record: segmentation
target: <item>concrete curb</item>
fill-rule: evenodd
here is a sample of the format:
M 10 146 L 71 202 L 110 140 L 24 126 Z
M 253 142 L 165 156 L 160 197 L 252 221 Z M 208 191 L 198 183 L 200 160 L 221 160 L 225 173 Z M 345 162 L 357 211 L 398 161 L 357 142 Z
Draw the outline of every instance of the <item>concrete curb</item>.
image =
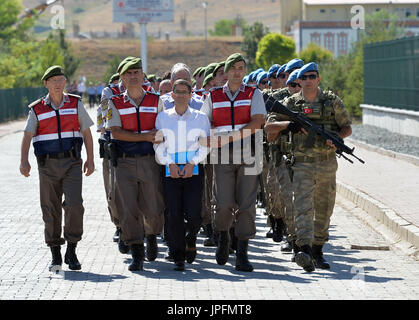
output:
M 350 138 L 346 138 L 345 141 L 358 147 L 371 151 L 400 160 L 408 162 L 417 166 L 419 166 L 419 157 L 417 157 L 410 155 L 399 153 L 379 147 L 362 142 L 358 140 L 354 140 Z
M 346 185 L 339 181 L 337 181 L 337 192 L 342 196 L 356 205 L 379 223 L 385 226 L 390 231 L 398 235 L 400 239 L 406 241 L 416 248 L 419 248 L 419 228 L 401 217 L 394 211 L 365 193 L 351 186 Z

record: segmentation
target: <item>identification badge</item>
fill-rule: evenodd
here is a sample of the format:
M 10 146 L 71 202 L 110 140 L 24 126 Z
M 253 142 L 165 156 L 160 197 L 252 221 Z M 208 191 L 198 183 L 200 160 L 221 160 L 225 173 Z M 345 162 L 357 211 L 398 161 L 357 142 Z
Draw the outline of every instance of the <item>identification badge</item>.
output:
M 313 113 L 313 109 L 311 108 L 304 108 L 304 114 L 312 114 Z

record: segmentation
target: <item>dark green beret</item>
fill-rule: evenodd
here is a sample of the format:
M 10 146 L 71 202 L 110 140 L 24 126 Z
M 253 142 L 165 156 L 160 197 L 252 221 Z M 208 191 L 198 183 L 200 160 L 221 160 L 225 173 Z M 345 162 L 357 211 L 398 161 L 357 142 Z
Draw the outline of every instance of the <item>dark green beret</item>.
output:
M 156 76 L 153 74 L 151 74 L 147 76 L 147 79 L 150 81 L 154 81 L 152 82 L 156 81 Z
M 193 77 L 198 76 L 196 75 L 200 74 L 202 67 L 198 67 L 194 72 L 193 75 Z
M 135 59 L 136 59 L 136 57 L 130 56 L 128 57 L 127 57 L 123 60 L 121 62 L 118 67 L 117 72 L 121 74 L 121 72 L 120 72 L 125 64 L 129 61 L 131 61 Z
M 157 83 L 158 82 L 162 82 L 162 78 L 158 76 L 156 78 Z
M 112 75 L 109 80 L 109 84 L 115 81 L 120 79 L 120 75 L 117 73 L 116 73 Z
M 203 76 L 204 72 L 205 74 L 206 67 L 201 67 L 201 68 L 198 74 L 199 77 Z
M 65 75 L 64 73 L 64 69 L 60 66 L 59 65 L 55 65 L 48 68 L 45 72 L 41 80 L 47 80 L 52 77 L 61 75 Z
M 214 79 L 212 72 L 211 74 L 207 75 L 204 80 L 203 85 L 204 88 L 208 83 Z
M 213 72 L 213 75 L 215 78 L 216 74 L 220 68 L 225 66 L 225 61 L 219 63 L 218 64 L 215 68 Z
M 196 84 L 196 80 L 194 79 L 192 79 L 192 86 L 193 88 Z
M 125 64 L 122 68 L 119 73 L 122 75 L 123 74 L 127 71 L 133 69 L 142 69 L 142 62 L 140 58 L 134 58 L 136 59 L 126 62 Z
M 204 79 L 209 75 L 213 73 L 214 69 L 217 67 L 218 63 L 212 63 L 210 64 L 206 67 L 204 75 Z
M 239 53 L 235 53 L 231 55 L 230 55 L 225 62 L 224 72 L 226 72 L 227 73 L 230 68 L 236 63 L 242 61 L 246 62 L 245 61 L 244 57 Z

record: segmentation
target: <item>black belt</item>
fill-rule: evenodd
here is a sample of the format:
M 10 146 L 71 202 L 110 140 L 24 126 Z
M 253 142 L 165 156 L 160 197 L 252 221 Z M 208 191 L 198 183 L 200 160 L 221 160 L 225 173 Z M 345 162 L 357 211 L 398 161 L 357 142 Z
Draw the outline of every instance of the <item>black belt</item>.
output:
M 151 153 L 141 154 L 133 154 L 121 153 L 123 154 L 118 154 L 118 158 L 130 158 L 143 157 L 151 155 L 155 155 Z
M 41 157 L 45 157 L 46 159 L 50 158 L 51 159 L 60 159 L 69 158 L 73 156 L 73 152 L 71 151 L 66 151 L 66 152 L 50 154 L 47 154 Z

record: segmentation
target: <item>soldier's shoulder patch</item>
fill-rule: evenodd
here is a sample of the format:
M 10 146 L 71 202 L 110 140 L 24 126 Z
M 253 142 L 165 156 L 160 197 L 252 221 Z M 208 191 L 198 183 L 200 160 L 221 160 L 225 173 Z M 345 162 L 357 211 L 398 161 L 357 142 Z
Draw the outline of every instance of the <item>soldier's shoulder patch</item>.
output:
M 30 109 L 34 107 L 36 105 L 41 102 L 43 98 L 39 98 L 39 99 L 35 101 L 28 105 L 29 110 Z
M 111 120 L 113 115 L 112 108 L 109 108 L 107 112 L 106 118 L 108 121 Z

